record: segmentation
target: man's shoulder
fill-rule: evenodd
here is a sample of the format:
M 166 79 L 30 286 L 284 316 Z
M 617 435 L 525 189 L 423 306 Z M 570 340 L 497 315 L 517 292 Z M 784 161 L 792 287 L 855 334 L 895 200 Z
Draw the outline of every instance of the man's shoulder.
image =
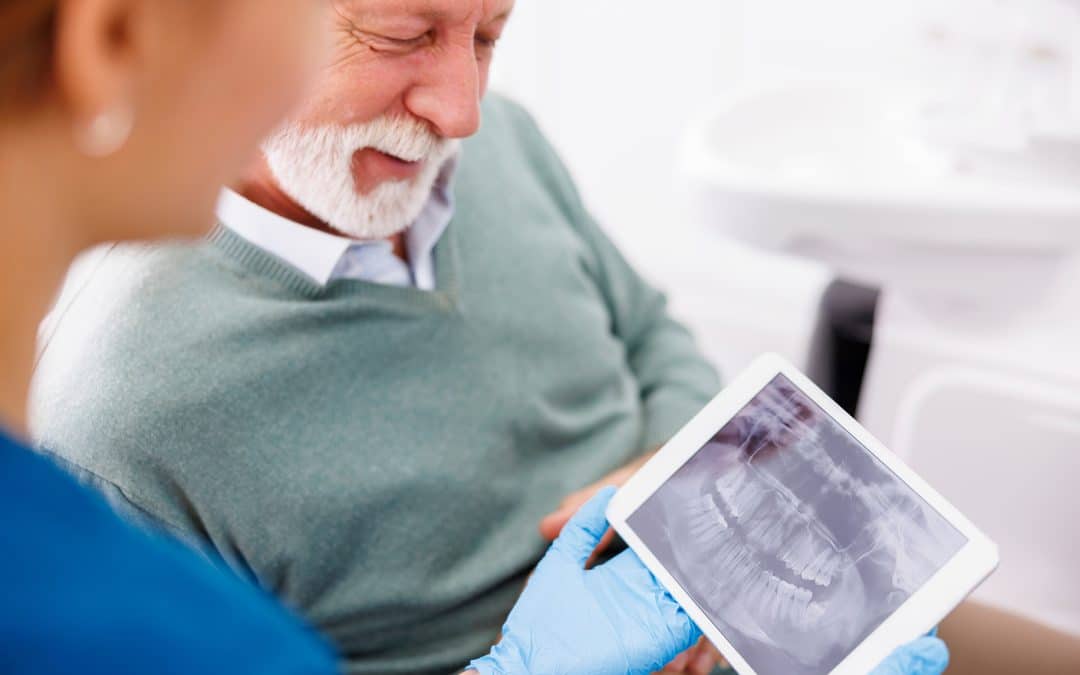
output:
M 559 203 L 576 204 L 579 199 L 574 181 L 554 146 L 547 138 L 530 112 L 521 104 L 503 95 L 492 92 L 485 97 L 483 104 L 483 120 L 480 131 L 465 143 L 463 174 L 473 178 L 462 182 L 472 186 L 471 191 L 489 195 L 493 190 L 518 195 L 525 186 L 540 186 L 542 192 Z
M 172 242 L 153 244 L 112 244 L 94 249 L 81 255 L 69 269 L 54 307 L 42 325 L 41 338 L 46 345 L 53 332 L 83 321 L 81 329 L 95 324 L 116 326 L 106 319 L 113 313 L 121 313 L 131 320 L 160 305 L 164 301 L 182 304 L 185 296 L 197 297 L 200 290 L 213 285 L 213 278 L 224 270 L 207 242 L 201 240 L 192 242 Z M 166 317 L 175 315 L 154 310 L 154 316 Z M 96 316 L 98 321 L 89 321 Z
M 211 452 L 213 446 L 201 447 L 194 437 L 208 428 L 206 408 L 221 404 L 207 395 L 220 380 L 227 360 L 218 345 L 230 312 L 224 293 L 212 291 L 229 272 L 203 242 L 156 245 L 123 245 L 92 252 L 72 267 L 57 305 L 40 330 L 39 355 L 30 398 L 31 427 L 35 445 L 119 488 L 130 502 L 176 527 L 183 515 L 150 486 L 145 476 L 181 460 L 186 453 Z
M 100 292 L 115 295 L 129 295 L 176 287 L 192 279 L 204 278 L 210 255 L 204 241 L 191 242 L 172 242 L 151 244 L 129 243 L 104 245 L 81 254 L 74 262 L 66 274 L 54 315 L 63 310 L 66 304 L 83 301 L 88 292 Z
M 87 428 L 102 429 L 109 425 L 104 421 L 134 421 L 163 411 L 163 407 L 134 405 L 140 401 L 150 404 L 164 397 L 170 373 L 187 372 L 178 366 L 208 341 L 200 338 L 214 332 L 215 299 L 204 294 L 211 264 L 202 243 L 161 245 L 116 245 L 86 253 L 72 266 L 57 302 L 39 330 L 39 358 L 34 377 L 31 406 L 36 431 L 73 425 L 73 420 L 85 418 Z

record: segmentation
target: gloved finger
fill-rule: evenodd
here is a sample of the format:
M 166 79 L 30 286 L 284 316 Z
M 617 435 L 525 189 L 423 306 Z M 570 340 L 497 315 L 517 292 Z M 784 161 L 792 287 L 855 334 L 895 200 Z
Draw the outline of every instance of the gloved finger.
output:
M 674 598 L 637 556 L 632 549 L 627 549 L 593 571 L 602 570 L 614 575 L 636 589 L 646 597 L 650 597 L 655 608 L 661 611 L 664 624 L 681 647 L 674 654 L 690 649 L 702 637 L 702 633 Z
M 945 643 L 938 638 L 924 637 L 900 649 L 877 670 L 872 675 L 941 675 L 945 670 L 949 661 L 949 655 Z
M 605 512 L 616 490 L 613 486 L 601 490 L 572 517 L 552 546 L 552 550 L 567 557 L 583 568 L 585 564 L 604 535 L 608 528 Z

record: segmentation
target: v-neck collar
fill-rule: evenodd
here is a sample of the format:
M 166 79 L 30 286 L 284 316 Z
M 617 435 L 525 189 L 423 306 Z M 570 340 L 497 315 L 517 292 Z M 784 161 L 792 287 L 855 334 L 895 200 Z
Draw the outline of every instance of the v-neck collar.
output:
M 460 303 L 459 259 L 455 229 L 452 222 L 434 249 L 436 287 L 432 292 L 412 287 L 392 286 L 369 281 L 350 279 L 331 280 L 327 285 L 320 284 L 285 260 L 255 245 L 222 224 L 218 225 L 208 237 L 208 243 L 249 272 L 283 287 L 307 299 L 324 300 L 350 297 L 375 299 L 443 310 L 455 309 Z

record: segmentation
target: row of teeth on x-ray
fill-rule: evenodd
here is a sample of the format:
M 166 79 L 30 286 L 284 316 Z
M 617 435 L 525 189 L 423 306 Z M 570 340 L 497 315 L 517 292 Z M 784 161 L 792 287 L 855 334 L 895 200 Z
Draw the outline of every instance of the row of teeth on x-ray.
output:
M 784 451 L 796 453 L 829 491 L 843 496 L 851 503 L 863 507 L 866 525 L 847 546 L 847 559 L 853 564 L 884 547 L 895 557 L 892 579 L 894 586 L 909 593 L 914 592 L 924 574 L 931 573 L 935 565 L 905 547 L 905 539 L 912 526 L 922 520 L 922 509 L 912 496 L 895 481 L 866 482 L 851 474 L 830 456 L 815 432 L 803 442 L 793 444 Z M 796 540 L 790 549 L 782 553 L 782 558 L 790 568 L 793 561 L 802 560 L 816 550 L 804 540 Z M 776 481 L 773 487 L 785 493 L 786 489 Z
M 824 613 L 824 605 L 813 600 L 813 592 L 782 579 L 763 567 L 757 557 L 759 553 L 752 550 L 730 531 L 728 522 L 713 500 L 712 495 L 703 495 L 702 500 L 703 508 L 694 510 L 689 522 L 690 534 L 710 552 L 713 559 L 719 563 L 719 569 L 715 570 L 711 583 L 711 596 L 726 597 L 731 595 L 733 589 L 745 589 L 748 593 L 742 598 L 745 604 L 802 629 L 811 629 Z
M 668 524 L 694 546 L 676 547 L 672 551 L 689 584 L 704 597 L 725 623 L 747 637 L 781 647 L 790 657 L 809 667 L 815 667 L 833 645 L 850 639 L 858 629 L 858 609 L 866 606 L 866 583 L 877 584 L 882 575 L 891 575 L 894 588 L 911 594 L 935 569 L 927 551 L 933 549 L 922 505 L 884 470 L 850 453 L 858 451 L 827 434 L 807 403 L 788 391 L 777 390 L 748 407 L 704 449 L 700 466 L 715 466 L 708 474 L 688 473 L 681 490 L 664 501 Z M 813 632 L 814 640 L 800 640 L 794 635 Z
M 828 587 L 844 562 L 844 558 L 828 534 L 813 518 L 811 513 L 801 511 L 796 507 L 793 496 L 784 494 L 784 490 L 763 485 L 761 479 L 752 475 L 755 470 L 743 463 L 716 480 L 716 492 L 725 504 L 723 509 L 708 495 L 712 513 L 719 517 L 716 522 L 721 527 L 729 527 L 723 515 L 725 509 L 741 525 L 748 541 L 763 554 L 777 557 L 791 571 L 803 579 L 820 587 Z
M 823 491 L 839 491 L 867 507 L 867 528 L 843 551 L 827 529 L 815 519 L 812 506 L 798 501 L 781 483 L 750 465 L 748 457 L 719 477 L 714 484 L 714 490 L 700 496 L 687 514 L 691 537 L 705 547 L 720 566 L 713 591 L 743 589 L 743 602 L 799 628 L 808 629 L 824 614 L 824 604 L 814 601 L 814 589 L 829 588 L 839 574 L 881 546 L 900 549 L 905 514 L 897 509 L 896 496 L 878 484 L 866 484 L 850 474 L 813 442 L 795 444 L 805 460 L 801 468 L 819 474 L 815 481 L 823 481 Z M 758 556 L 766 556 L 782 563 L 792 574 L 808 583 L 803 588 L 779 578 L 761 566 Z M 899 556 L 893 582 L 900 588 L 914 590 L 904 571 L 910 567 Z
M 923 560 L 903 552 L 913 517 L 917 519 L 921 508 L 882 472 L 881 480 L 852 474 L 851 467 L 828 451 L 811 406 L 789 390 L 769 389 L 747 407 L 715 441 L 717 457 L 738 458 L 709 485 L 705 493 L 684 504 L 682 527 L 700 547 L 696 563 L 704 566 L 709 594 L 718 608 L 737 598 L 740 604 L 763 621 L 777 621 L 803 631 L 813 630 L 834 602 L 844 604 L 861 594 L 861 586 L 846 573 L 862 559 L 884 548 L 891 553 L 893 584 L 911 593 L 928 568 Z M 838 504 L 848 504 L 850 511 L 842 545 L 814 509 L 827 503 L 834 512 Z

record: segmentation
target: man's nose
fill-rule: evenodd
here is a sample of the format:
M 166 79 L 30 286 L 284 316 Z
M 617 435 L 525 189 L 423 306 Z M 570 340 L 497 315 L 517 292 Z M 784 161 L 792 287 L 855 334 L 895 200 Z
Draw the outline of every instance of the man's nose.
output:
M 406 98 L 406 106 L 413 115 L 427 121 L 439 135 L 449 138 L 466 138 L 476 133 L 480 124 L 480 66 L 474 53 L 467 53 L 463 52 L 444 54 L 436 66 L 425 70 L 420 82 L 410 90 Z

